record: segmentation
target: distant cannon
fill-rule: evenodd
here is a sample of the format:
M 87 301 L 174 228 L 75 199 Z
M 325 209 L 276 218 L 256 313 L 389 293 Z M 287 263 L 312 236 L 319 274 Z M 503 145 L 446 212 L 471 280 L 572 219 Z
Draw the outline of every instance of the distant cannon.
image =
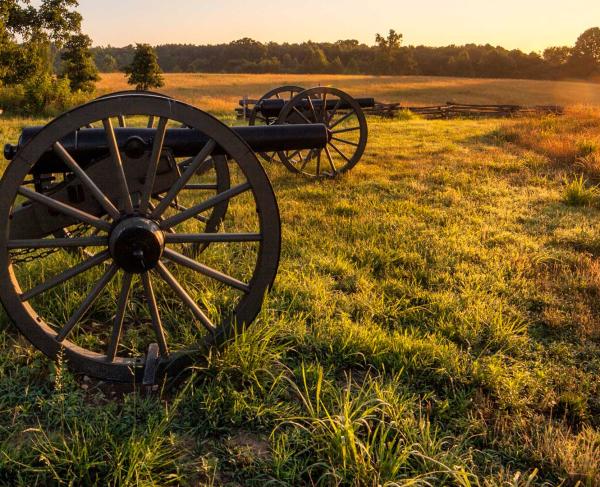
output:
M 361 98 L 355 99 L 348 94 L 338 89 L 326 87 L 318 87 L 306 90 L 298 86 L 283 86 L 270 91 L 257 100 L 242 99 L 239 103 L 241 107 L 236 110 L 239 116 L 248 120 L 249 125 L 325 124 L 331 134 L 330 139 L 325 147 L 306 150 L 272 151 L 259 151 L 262 158 L 270 162 L 280 160 L 290 171 L 298 173 L 310 178 L 332 178 L 353 168 L 360 160 L 365 150 L 368 138 L 368 128 L 363 109 L 375 107 L 375 100 L 371 98 Z

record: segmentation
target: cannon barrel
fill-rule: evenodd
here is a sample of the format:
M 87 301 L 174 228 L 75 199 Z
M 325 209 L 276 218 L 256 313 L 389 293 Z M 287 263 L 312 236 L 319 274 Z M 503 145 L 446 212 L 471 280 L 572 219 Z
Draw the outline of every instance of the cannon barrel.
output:
M 296 124 L 286 125 L 235 127 L 231 128 L 256 152 L 268 152 L 317 148 L 325 147 L 332 136 L 324 124 Z M 60 142 L 73 157 L 83 166 L 108 155 L 109 149 L 104 129 L 96 128 L 85 128 L 64 137 Z M 167 130 L 163 147 L 170 149 L 175 157 L 194 157 L 208 141 L 208 137 L 203 133 L 193 128 L 172 128 Z M 156 130 L 152 128 L 115 128 L 115 133 L 119 147 L 127 153 L 151 149 Z M 39 173 L 66 172 L 66 168 L 58 156 L 50 148 L 36 163 L 32 172 Z M 36 135 L 43 127 L 26 127 L 22 132 L 17 145 L 7 144 L 4 149 L 5 158 L 9 160 L 14 158 L 18 150 Z M 226 148 L 216 147 L 215 154 L 226 152 Z
M 287 102 L 285 99 L 276 99 L 268 99 L 261 101 L 257 108 L 263 116 L 272 117 L 278 117 Z M 337 100 L 331 99 L 326 101 L 326 110 L 347 110 L 352 108 L 348 102 L 342 99 Z M 316 110 L 323 110 L 323 99 L 306 99 L 301 102 L 300 106 L 305 110 L 310 110 L 310 100 Z M 355 100 L 361 108 L 371 108 L 375 106 L 375 102 L 374 98 L 356 98 Z

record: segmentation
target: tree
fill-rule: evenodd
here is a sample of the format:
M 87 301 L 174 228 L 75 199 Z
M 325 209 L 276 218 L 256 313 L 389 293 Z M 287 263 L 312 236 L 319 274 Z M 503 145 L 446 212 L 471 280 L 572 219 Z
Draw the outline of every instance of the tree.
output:
M 0 0 L 0 81 L 9 84 L 17 84 L 26 82 L 36 76 L 46 76 L 52 69 L 51 43 L 57 48 L 61 47 L 64 41 L 74 34 L 80 32 L 81 22 L 81 15 L 73 10 L 78 4 L 77 0 L 42 0 L 40 5 L 36 8 L 30 4 L 30 0 Z
M 473 68 L 471 59 L 468 50 L 462 50 L 455 56 L 451 56 L 448 60 L 447 66 L 448 74 L 454 76 L 467 77 L 472 76 L 473 72 Z
M 376 42 L 378 46 L 378 53 L 375 60 L 375 69 L 378 74 L 394 74 L 395 69 L 398 65 L 402 64 L 402 60 L 399 60 L 397 54 L 400 49 L 402 43 L 403 35 L 398 33 L 391 28 L 386 38 L 379 34 L 376 34 Z
M 309 49 L 303 61 L 303 69 L 310 73 L 321 73 L 327 71 L 328 65 L 329 67 L 329 62 L 323 50 L 317 45 L 313 43 L 308 43 Z
M 587 30 L 580 35 L 572 51 L 572 55 L 569 64 L 574 75 L 586 77 L 600 72 L 600 28 L 596 27 Z
M 567 64 L 572 54 L 572 48 L 565 46 L 559 46 L 555 47 L 551 47 L 547 48 L 543 51 L 543 59 L 549 64 L 554 67 L 558 67 Z
M 128 83 L 132 85 L 136 85 L 136 90 L 147 90 L 151 88 L 156 88 L 164 86 L 164 81 L 162 75 L 162 71 L 158 63 L 158 59 L 155 50 L 148 44 L 141 44 L 137 43 L 135 53 L 132 63 L 126 67 L 125 71 L 128 76 Z
M 103 72 L 114 72 L 118 71 L 118 63 L 115 57 L 109 53 L 105 53 L 96 58 L 96 64 L 99 70 Z
M 376 34 L 376 42 L 381 50 L 385 51 L 390 54 L 396 49 L 401 48 L 403 38 L 403 34 L 399 33 L 392 29 L 390 29 L 387 37 L 384 37 L 379 34 Z
M 96 81 L 100 79 L 97 68 L 94 62 L 90 49 L 92 42 L 90 38 L 84 34 L 78 34 L 70 37 L 61 56 L 63 62 L 61 76 L 69 79 L 70 86 L 72 91 L 77 91 L 90 92 L 94 91 Z

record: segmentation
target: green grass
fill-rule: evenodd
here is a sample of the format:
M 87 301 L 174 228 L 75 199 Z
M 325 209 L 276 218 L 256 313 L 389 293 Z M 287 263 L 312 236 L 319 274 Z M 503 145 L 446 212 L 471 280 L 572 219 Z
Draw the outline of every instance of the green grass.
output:
M 558 168 L 547 155 L 513 144 L 499 121 L 370 120 L 370 145 L 363 161 L 349 174 L 335 181 L 309 182 L 268 164 L 283 219 L 282 259 L 276 284 L 255 324 L 197 370 L 192 381 L 148 398 L 143 393 L 125 393 L 72 374 L 62 364 L 54 365 L 27 344 L 2 316 L 0 342 L 0 483 L 11 485 L 169 485 L 450 485 L 479 486 L 573 485 L 592 486 L 600 484 L 600 262 L 600 217 L 594 205 L 572 206 L 565 197 L 565 183 L 579 175 L 578 166 Z M 33 121 L 4 119 L 0 127 L 3 141 L 14 141 L 20 127 Z

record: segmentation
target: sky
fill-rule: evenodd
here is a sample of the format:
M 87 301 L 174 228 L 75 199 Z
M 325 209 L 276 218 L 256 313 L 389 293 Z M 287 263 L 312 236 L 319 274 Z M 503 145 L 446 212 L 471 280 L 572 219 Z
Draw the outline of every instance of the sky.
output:
M 376 33 L 386 33 L 390 28 L 404 34 L 404 44 L 438 46 L 443 45 L 473 43 L 500 45 L 510 49 L 517 48 L 527 51 L 540 51 L 549 46 L 558 45 L 573 45 L 580 34 L 589 27 L 600 26 L 600 0 L 338 0 L 128 0 L 80 0 L 79 10 L 84 18 L 83 29 L 93 40 L 95 45 L 122 46 L 144 41 L 153 45 L 168 43 L 214 44 L 227 42 L 244 37 L 250 37 L 262 42 L 301 42 L 309 40 L 326 42 L 352 38 L 373 45 Z

